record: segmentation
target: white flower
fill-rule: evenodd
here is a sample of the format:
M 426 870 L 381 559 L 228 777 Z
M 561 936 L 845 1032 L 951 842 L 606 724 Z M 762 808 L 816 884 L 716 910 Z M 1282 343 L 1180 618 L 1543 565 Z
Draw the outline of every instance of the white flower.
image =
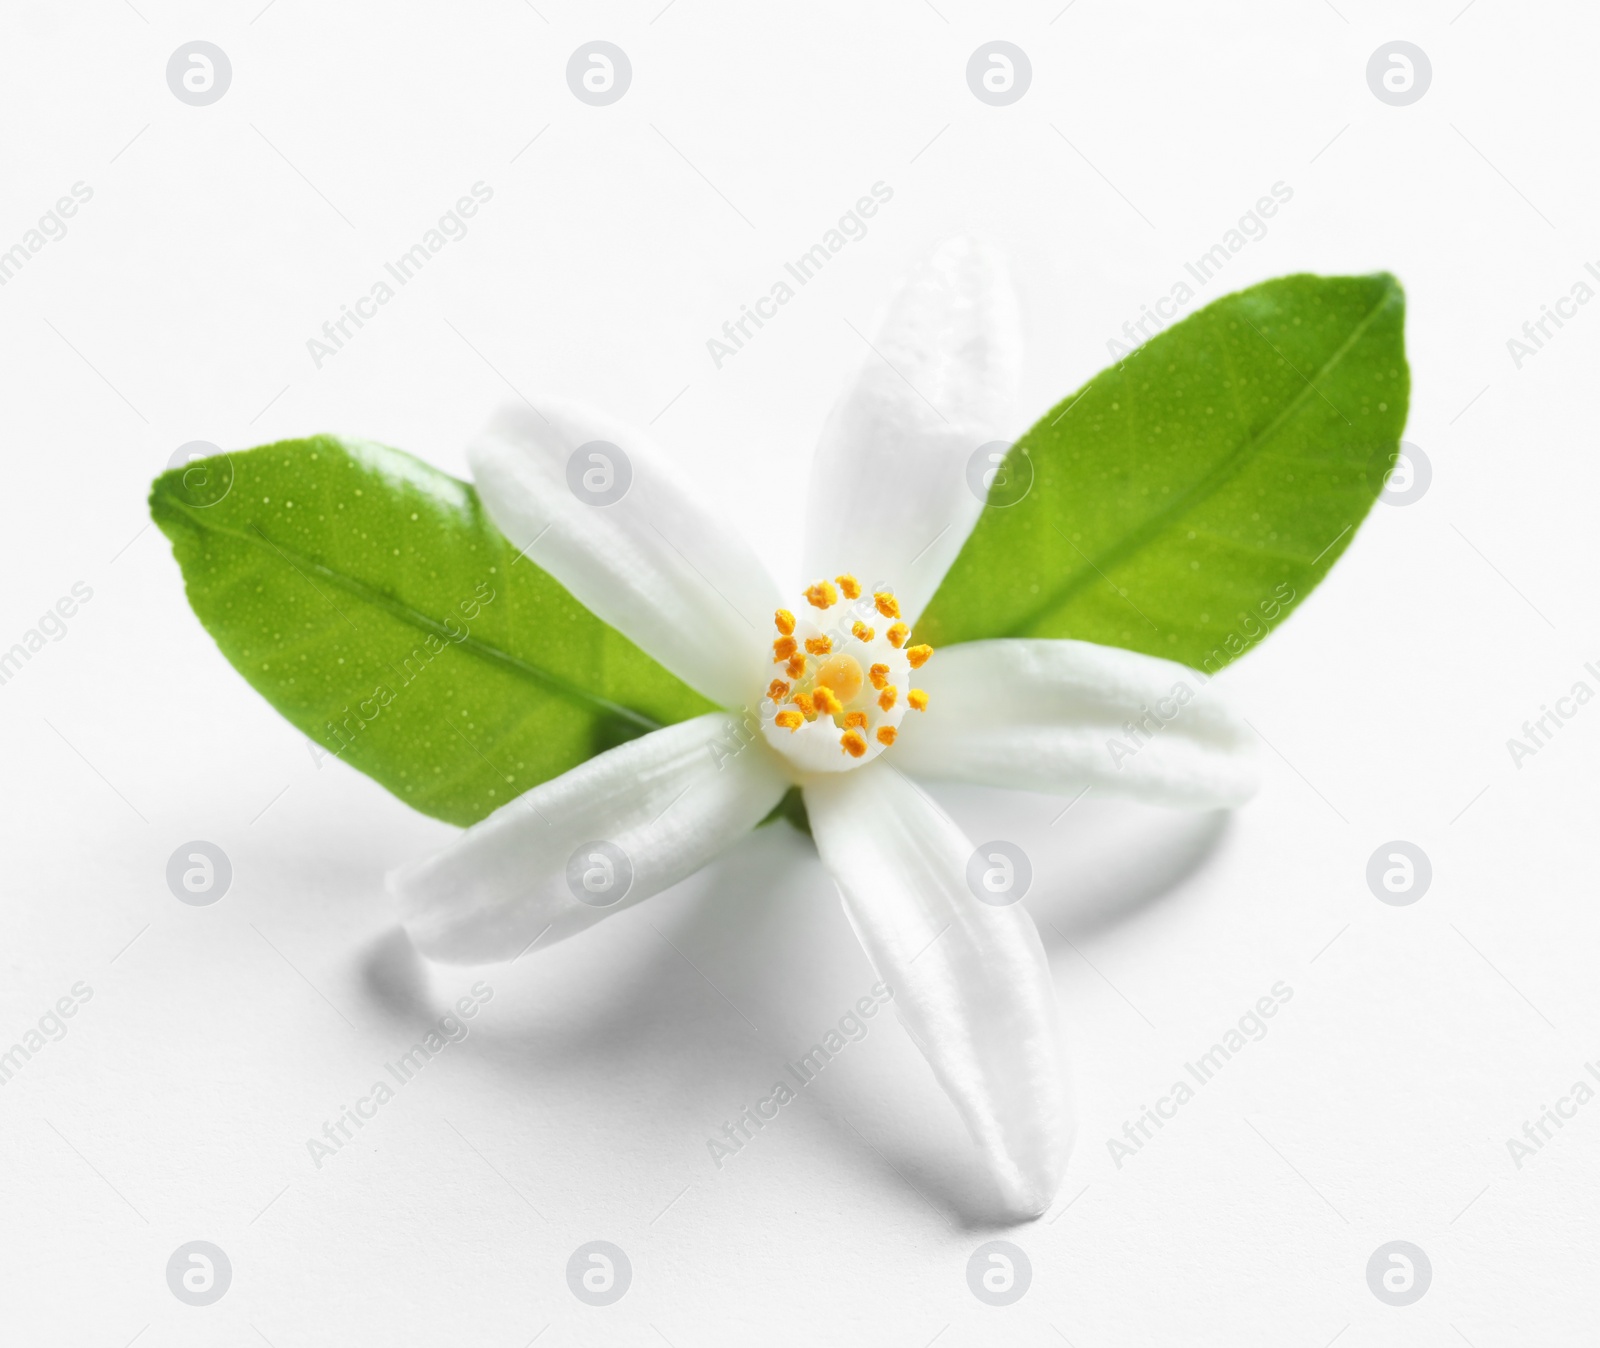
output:
M 871 357 L 830 415 L 816 455 L 807 505 L 804 590 L 781 594 L 734 524 L 705 507 L 642 434 L 585 411 L 541 402 L 542 416 L 519 404 L 504 411 L 469 452 L 478 492 L 499 529 L 589 608 L 673 673 L 724 709 L 630 740 L 535 788 L 476 825 L 439 854 L 390 877 L 412 938 L 427 956 L 457 962 L 499 961 L 570 935 L 691 875 L 760 822 L 793 784 L 801 786 L 819 856 L 840 890 L 847 915 L 906 1027 L 984 1153 L 1008 1211 L 1032 1216 L 1046 1209 L 1058 1186 L 1075 1132 L 1053 988 L 1039 933 L 1022 905 L 984 903 L 967 884 L 973 844 L 912 780 L 938 777 L 1057 794 L 1093 787 L 1184 807 L 1238 804 L 1255 786 L 1245 734 L 1209 691 L 1125 758 L 1106 746 L 1195 674 L 1184 667 L 1129 651 L 1069 640 L 988 640 L 929 652 L 905 640 L 984 508 L 966 484 L 967 459 L 1003 425 L 1014 390 L 1021 342 L 1014 298 L 998 257 L 968 240 L 954 240 L 934 253 L 897 298 Z M 633 471 L 623 499 L 597 508 L 568 488 L 567 463 L 577 448 L 597 440 L 621 447 Z M 578 901 L 567 876 L 575 850 L 598 839 L 615 846 L 632 876 L 623 899 L 608 907 Z

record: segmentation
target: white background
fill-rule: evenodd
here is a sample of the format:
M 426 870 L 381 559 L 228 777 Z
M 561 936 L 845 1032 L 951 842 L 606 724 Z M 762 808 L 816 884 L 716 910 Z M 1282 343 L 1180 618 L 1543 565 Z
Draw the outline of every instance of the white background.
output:
M 474 0 L 455 6 L 103 0 L 0 11 L 0 249 L 81 180 L 94 198 L 0 293 L 6 488 L 0 492 L 0 646 L 81 581 L 94 598 L 0 693 L 5 769 L 0 1047 L 81 979 L 93 998 L 0 1092 L 4 1337 L 39 1344 L 814 1344 L 1573 1344 L 1593 1341 L 1600 1102 L 1587 1106 L 1518 1170 L 1505 1143 L 1600 1059 L 1592 704 L 1518 769 L 1505 742 L 1600 659 L 1593 589 L 1596 485 L 1591 392 L 1600 310 L 1592 304 L 1517 370 L 1505 341 L 1596 261 L 1594 20 L 1577 5 L 1339 0 L 1177 5 L 943 0 L 791 5 Z M 1106 341 L 1280 180 L 1294 198 L 1202 298 L 1288 271 L 1394 271 L 1406 285 L 1413 398 L 1407 435 L 1433 462 L 1432 488 L 1411 507 L 1378 506 L 1326 584 L 1226 681 L 1266 744 L 1260 797 L 1226 821 L 1081 802 L 943 792 L 968 831 L 1024 844 L 1073 1051 L 1081 1136 L 1057 1205 L 1037 1224 L 996 1229 L 975 1153 L 912 1045 L 888 1015 L 720 1171 L 705 1146 L 874 981 L 807 842 L 767 828 L 695 880 L 551 951 L 487 971 L 427 969 L 396 935 L 381 876 L 453 835 L 308 745 L 233 673 L 187 608 L 166 541 L 145 521 L 148 482 L 186 440 L 235 448 L 322 430 L 376 438 L 463 473 L 463 444 L 500 398 L 556 390 L 644 424 L 751 528 L 780 575 L 794 562 L 810 446 L 898 275 L 932 242 L 966 229 L 1007 248 L 1019 282 L 1030 352 L 1015 431 L 1108 362 Z M 318 1170 L 306 1145 L 476 977 L 494 989 L 471 1031 Z M 870 229 L 719 371 L 704 343 L 879 179 L 895 192 Z M 305 342 L 478 180 L 494 194 L 471 228 L 319 371 Z M 1270 1027 L 1120 1170 L 1105 1144 L 1279 979 L 1294 993 Z M 986 1307 L 966 1287 L 968 1255 L 998 1235 L 1028 1251 L 1034 1284 L 1011 1308 Z M 1030 54 L 1033 86 L 1013 107 L 986 107 L 966 87 L 967 56 L 997 36 Z M 223 902 L 186 908 L 166 888 L 167 857 L 192 838 L 222 846 L 235 873 Z M 621 1245 L 635 1273 L 619 1304 L 592 1309 L 567 1290 L 566 1258 L 591 1238 Z M 629 53 L 634 82 L 613 107 L 587 107 L 566 86 L 568 54 L 597 37 Z M 1391 838 L 1425 848 L 1435 877 L 1420 903 L 1386 907 L 1366 887 L 1367 858 Z M 198 37 L 229 53 L 233 85 L 212 107 L 185 106 L 164 82 L 168 55 Z M 228 1252 L 233 1285 L 208 1309 L 181 1305 L 165 1284 L 168 1255 L 197 1238 Z M 1364 78 L 1374 48 L 1402 37 L 1428 52 L 1433 84 L 1412 107 L 1380 103 Z M 1395 1309 L 1368 1290 L 1367 1258 L 1392 1239 L 1421 1245 L 1434 1267 L 1425 1297 Z

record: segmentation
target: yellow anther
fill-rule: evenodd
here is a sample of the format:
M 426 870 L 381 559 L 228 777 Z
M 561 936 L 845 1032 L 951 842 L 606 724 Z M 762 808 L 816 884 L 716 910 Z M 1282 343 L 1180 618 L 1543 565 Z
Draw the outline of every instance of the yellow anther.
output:
M 860 597 L 861 589 L 859 582 L 853 575 L 845 574 L 835 577 L 840 589 L 846 598 L 853 601 Z
M 908 662 L 912 669 L 919 669 L 926 663 L 933 653 L 932 645 L 920 644 L 906 648 L 905 652 Z
M 867 644 L 875 638 L 875 629 L 857 620 L 852 626 L 852 635 L 859 641 Z
M 896 599 L 890 592 L 875 592 L 873 597 L 877 611 L 885 618 L 898 619 L 900 615 L 900 610 Z
M 901 647 L 909 635 L 909 628 L 904 622 L 896 622 L 888 630 L 886 635 L 891 644 L 897 648 Z
M 852 729 L 843 735 L 840 742 L 843 750 L 853 757 L 858 758 L 864 755 L 868 747 L 864 738 L 860 733 Z
M 797 653 L 790 658 L 786 667 L 786 672 L 790 679 L 799 679 L 805 673 L 807 662 L 805 655 Z
M 924 690 L 913 688 L 908 692 L 907 699 L 909 706 L 916 711 L 922 712 L 926 710 L 928 705 L 928 695 Z
M 817 712 L 811 696 L 805 693 L 797 693 L 792 696 L 791 701 L 807 719 L 814 717 Z
M 816 684 L 827 689 L 842 703 L 852 702 L 862 690 L 863 677 L 860 665 L 852 656 L 842 653 L 831 656 L 820 665 L 815 676 Z
M 838 592 L 831 582 L 824 580 L 814 584 L 805 590 L 805 597 L 812 606 L 821 609 L 827 609 L 838 601 Z
M 788 695 L 790 691 L 790 684 L 780 679 L 774 679 L 769 685 L 767 693 L 768 698 L 775 703 L 782 702 Z
M 842 704 L 830 689 L 824 685 L 819 684 L 812 692 L 811 699 L 817 713 L 832 716 L 840 714 L 843 710 Z
M 791 635 L 795 629 L 795 619 L 793 613 L 781 608 L 775 611 L 775 624 L 778 631 L 785 636 Z
M 853 728 L 866 729 L 868 720 L 867 713 L 862 711 L 846 713 L 844 724 L 846 728 Z
M 878 702 L 880 709 L 885 712 L 891 711 L 897 701 L 898 693 L 896 686 L 888 685 L 880 695 Z
M 806 651 L 811 655 L 820 657 L 829 654 L 832 649 L 832 643 L 830 638 L 826 636 L 806 638 L 804 643 Z
M 795 654 L 797 649 L 797 642 L 793 636 L 783 636 L 773 642 L 773 658 L 774 662 L 784 661 Z
M 875 663 L 870 667 L 869 678 L 874 689 L 882 690 L 886 687 L 890 668 L 887 664 Z
M 804 724 L 804 716 L 798 711 L 784 710 L 777 713 L 775 717 L 775 724 L 794 733 Z
M 886 725 L 878 728 L 875 735 L 878 742 L 887 747 L 895 742 L 897 732 L 895 727 Z

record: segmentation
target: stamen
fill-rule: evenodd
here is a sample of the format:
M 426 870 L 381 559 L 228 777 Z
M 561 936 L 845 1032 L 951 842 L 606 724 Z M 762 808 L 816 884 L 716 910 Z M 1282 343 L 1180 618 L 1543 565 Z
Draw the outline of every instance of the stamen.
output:
M 784 710 L 777 713 L 774 719 L 777 725 L 786 729 L 792 734 L 798 730 L 804 723 L 805 719 L 801 713 L 797 711 Z
M 853 575 L 846 574 L 835 577 L 839 586 L 845 597 L 853 601 L 860 597 L 861 590 L 859 582 Z
M 862 711 L 846 713 L 844 725 L 848 728 L 866 729 L 868 720 L 867 713 Z
M 793 613 L 781 608 L 775 611 L 775 624 L 778 631 L 785 636 L 791 635 L 795 629 L 795 619 Z
M 896 622 L 888 630 L 886 635 L 891 644 L 897 648 L 901 647 L 909 635 L 909 628 L 904 622 Z
M 926 663 L 933 653 L 932 645 L 920 644 L 906 648 L 905 653 L 908 661 L 912 669 L 919 669 Z
M 806 669 L 807 663 L 805 655 L 796 653 L 787 663 L 786 672 L 790 679 L 798 679 L 802 677 Z
M 928 704 L 928 695 L 924 690 L 913 688 L 908 693 L 907 697 L 908 705 L 913 709 L 919 712 L 926 711 Z
M 832 649 L 831 639 L 826 636 L 806 638 L 804 645 L 807 652 L 812 655 L 820 657 L 829 654 Z
M 832 691 L 824 685 L 819 685 L 812 691 L 811 700 L 818 713 L 836 716 L 843 712 L 842 705 Z
M 852 634 L 859 642 L 870 643 L 875 637 L 875 629 L 857 620 L 852 626 Z
M 773 642 L 774 663 L 783 661 L 794 655 L 797 649 L 797 643 L 793 636 L 783 636 Z
M 896 686 L 889 684 L 881 694 L 878 700 L 878 705 L 882 711 L 887 712 L 893 708 L 897 700 L 898 694 Z
M 804 692 L 794 694 L 791 701 L 808 720 L 816 716 L 816 709 L 812 697 Z
M 900 610 L 896 599 L 890 592 L 874 592 L 874 598 L 876 609 L 884 617 L 897 620 L 900 616 Z
M 867 752 L 867 745 L 864 737 L 854 730 L 850 730 L 843 735 L 840 742 L 844 751 L 849 753 L 853 757 L 860 758 Z
M 768 698 L 775 703 L 780 703 L 789 695 L 791 685 L 782 680 L 774 679 L 769 685 L 767 692 Z
M 876 740 L 885 746 L 891 746 L 895 741 L 897 733 L 896 727 L 886 725 L 878 728 L 876 732 Z
M 869 677 L 874 689 L 883 690 L 886 686 L 890 668 L 887 664 L 875 663 L 870 667 Z
M 806 589 L 804 593 L 806 598 L 811 605 L 819 609 L 827 609 L 838 601 L 838 592 L 831 582 L 824 580 L 816 583 Z

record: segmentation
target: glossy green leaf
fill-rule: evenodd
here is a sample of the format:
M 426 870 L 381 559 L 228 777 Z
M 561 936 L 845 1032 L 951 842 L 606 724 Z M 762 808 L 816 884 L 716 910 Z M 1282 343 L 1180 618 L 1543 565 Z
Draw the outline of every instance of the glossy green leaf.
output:
M 236 670 L 296 727 L 424 813 L 466 826 L 535 785 L 628 738 L 711 709 L 711 704 L 590 613 L 557 582 L 512 547 L 491 523 L 470 486 L 394 449 L 320 435 L 199 461 L 158 477 L 151 492 L 152 516 L 172 542 L 193 609 Z
M 998 637 L 1074 638 L 1144 651 L 1213 672 L 1261 641 L 1317 584 L 1351 541 L 1393 466 L 1407 411 L 1409 376 L 1403 345 L 1404 298 L 1395 278 L 1294 275 L 1224 297 L 1160 334 L 1049 412 L 1010 450 L 977 526 L 918 624 L 917 639 L 939 644 Z

